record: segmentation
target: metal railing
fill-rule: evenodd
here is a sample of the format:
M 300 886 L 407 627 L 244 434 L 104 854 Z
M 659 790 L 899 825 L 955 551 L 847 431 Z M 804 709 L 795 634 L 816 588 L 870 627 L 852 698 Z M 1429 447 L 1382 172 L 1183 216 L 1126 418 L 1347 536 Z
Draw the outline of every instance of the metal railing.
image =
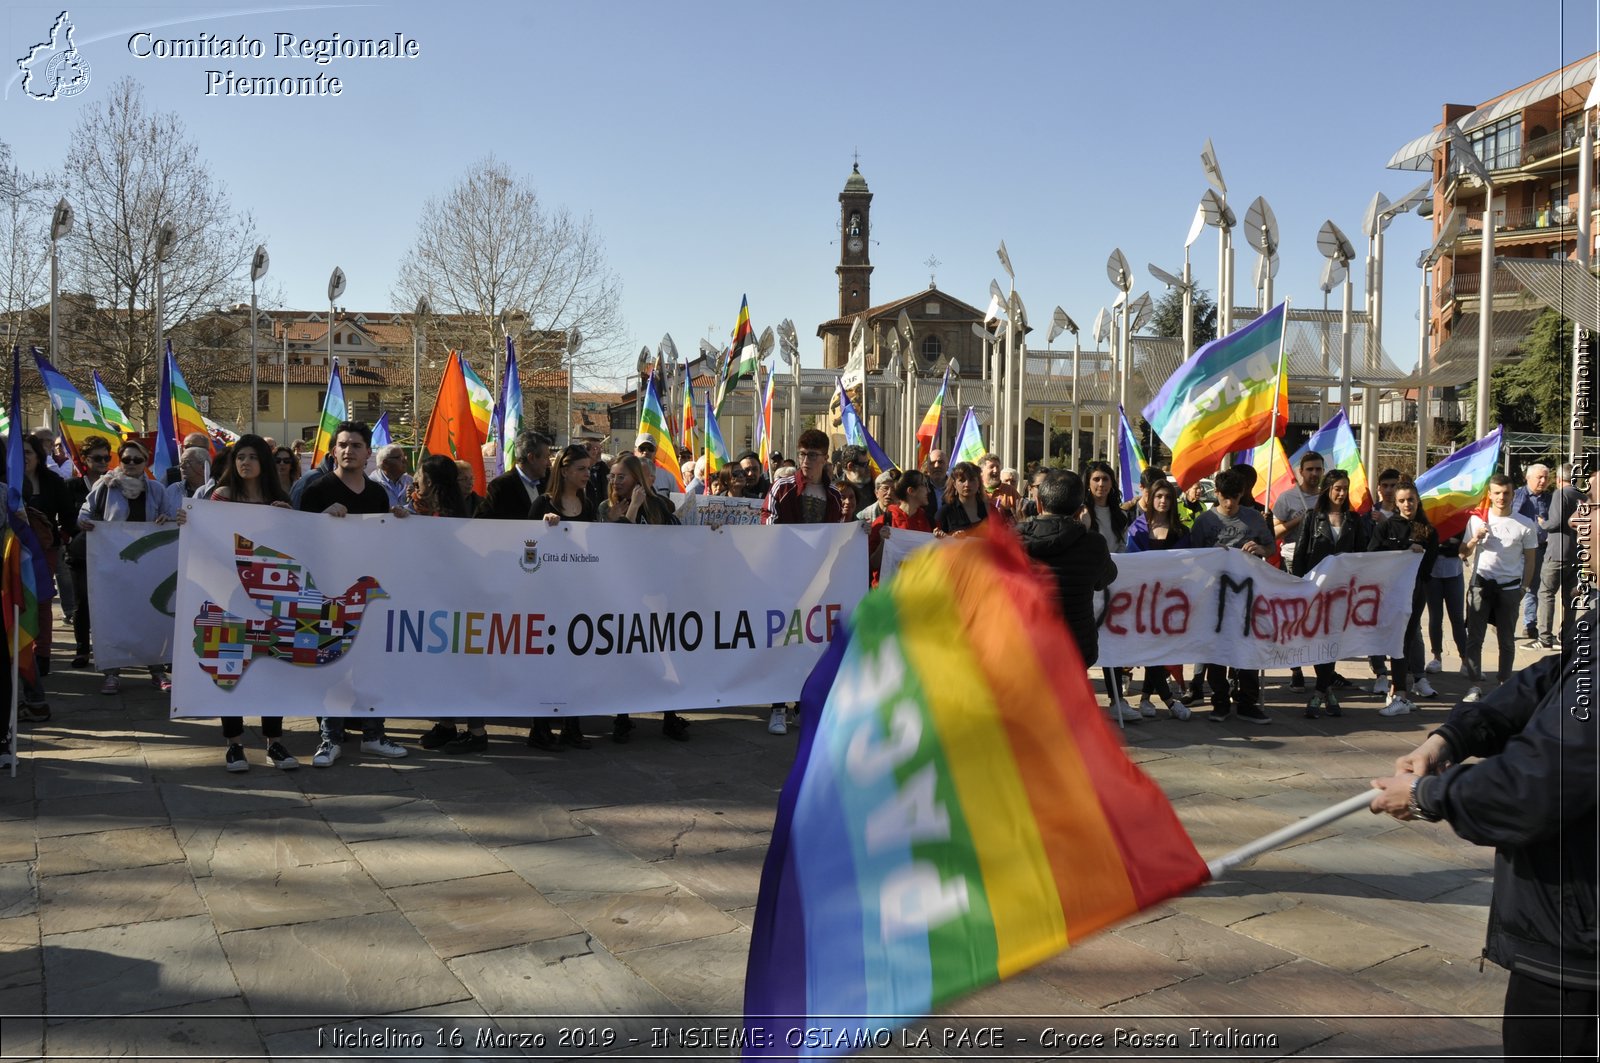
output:
M 1448 302 L 1455 298 L 1479 296 L 1481 290 L 1480 273 L 1475 270 L 1456 274 L 1451 280 L 1440 286 L 1440 302 Z M 1513 294 L 1523 290 L 1520 284 L 1505 270 L 1496 270 L 1493 279 L 1493 293 L 1497 295 Z

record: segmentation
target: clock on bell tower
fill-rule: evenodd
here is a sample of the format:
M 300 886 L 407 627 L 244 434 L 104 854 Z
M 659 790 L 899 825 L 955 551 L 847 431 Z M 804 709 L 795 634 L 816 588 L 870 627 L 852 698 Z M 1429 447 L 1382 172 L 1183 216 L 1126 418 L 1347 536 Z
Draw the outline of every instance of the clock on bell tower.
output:
M 870 306 L 870 275 L 873 269 L 869 259 L 870 224 L 869 219 L 872 196 L 857 164 L 853 164 L 851 174 L 838 198 L 841 206 L 840 223 L 840 262 L 836 270 L 839 281 L 839 317 L 846 317 L 861 313 Z

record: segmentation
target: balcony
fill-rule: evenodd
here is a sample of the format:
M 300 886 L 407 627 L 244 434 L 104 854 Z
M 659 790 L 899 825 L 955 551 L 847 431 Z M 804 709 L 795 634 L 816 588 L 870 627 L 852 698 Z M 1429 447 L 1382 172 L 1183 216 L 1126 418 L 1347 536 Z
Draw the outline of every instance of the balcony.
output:
M 1479 295 L 1481 288 L 1479 271 L 1475 270 L 1458 273 L 1439 288 L 1439 301 L 1442 306 L 1460 298 L 1474 298 Z M 1496 269 L 1492 277 L 1493 294 L 1504 295 L 1520 293 L 1523 289 L 1507 271 Z

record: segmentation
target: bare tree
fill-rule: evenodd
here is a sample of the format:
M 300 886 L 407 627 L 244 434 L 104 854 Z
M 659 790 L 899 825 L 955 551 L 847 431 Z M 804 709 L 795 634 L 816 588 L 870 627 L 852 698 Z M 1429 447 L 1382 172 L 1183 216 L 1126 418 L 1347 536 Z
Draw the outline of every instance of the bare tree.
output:
M 623 334 L 620 312 L 620 282 L 606 264 L 603 242 L 590 218 L 577 219 L 564 208 L 546 209 L 536 190 L 491 155 L 475 163 L 443 198 L 430 199 L 423 208 L 415 244 L 406 256 L 391 294 L 398 310 L 411 310 L 420 296 L 427 295 L 437 313 L 469 316 L 480 323 L 472 340 L 485 352 L 495 352 L 503 342 L 501 315 L 523 318 L 530 330 L 580 330 L 583 341 L 575 368 L 579 372 L 604 372 L 619 352 Z
M 95 310 L 70 315 L 61 325 L 65 365 L 86 376 L 89 367 L 99 368 L 112 390 L 125 398 L 129 413 L 150 423 L 159 385 L 161 352 L 156 349 L 153 314 L 156 288 L 156 232 L 165 221 L 173 224 L 177 233 L 169 257 L 162 265 L 165 327 L 181 357 L 182 322 L 246 296 L 248 263 L 256 238 L 251 217 L 234 211 L 224 186 L 210 174 L 176 114 L 147 112 L 138 83 L 126 78 L 114 86 L 106 103 L 85 113 L 74 133 L 65 166 L 64 185 L 77 214 L 77 230 L 61 245 L 63 288 L 95 299 Z M 192 390 L 202 395 L 212 389 L 208 371 L 184 368 Z
M 45 336 L 38 332 L 39 314 L 33 313 L 47 298 L 48 239 L 51 209 L 47 182 L 38 176 L 23 171 L 15 161 L 9 145 L 0 140 L 0 333 L 5 336 L 5 354 L 16 344 L 25 352 L 30 345 L 43 345 Z M 0 370 L 0 381 L 9 396 L 10 360 L 4 358 L 4 368 Z

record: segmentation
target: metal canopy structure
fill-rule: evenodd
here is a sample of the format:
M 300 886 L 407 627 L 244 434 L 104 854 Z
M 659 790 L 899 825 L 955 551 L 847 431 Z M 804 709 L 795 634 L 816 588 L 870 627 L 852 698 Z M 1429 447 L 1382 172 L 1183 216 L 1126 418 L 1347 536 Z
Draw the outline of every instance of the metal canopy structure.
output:
M 1478 329 L 1479 314 L 1463 312 L 1452 327 L 1452 333 L 1435 355 L 1426 381 L 1430 388 L 1454 387 L 1477 380 Z M 1538 317 L 1544 312 L 1540 309 L 1506 310 L 1495 310 L 1492 320 L 1492 355 L 1496 363 L 1515 359 Z M 1410 388 L 1420 386 L 1420 375 L 1414 372 L 1393 383 L 1395 388 Z
M 1546 306 L 1562 314 L 1566 319 L 1592 331 L 1600 329 L 1600 278 L 1576 261 L 1568 259 L 1497 258 L 1496 267 L 1504 268 L 1528 294 Z
M 1464 134 L 1518 112 L 1532 103 L 1564 93 L 1574 93 L 1574 99 L 1562 101 L 1563 111 L 1576 110 L 1584 101 L 1577 88 L 1595 80 L 1600 68 L 1600 55 L 1590 57 L 1483 106 L 1460 118 L 1456 123 Z M 1385 165 L 1391 169 L 1425 170 L 1431 168 L 1433 151 L 1448 139 L 1448 134 L 1440 127 L 1408 143 L 1397 151 Z

